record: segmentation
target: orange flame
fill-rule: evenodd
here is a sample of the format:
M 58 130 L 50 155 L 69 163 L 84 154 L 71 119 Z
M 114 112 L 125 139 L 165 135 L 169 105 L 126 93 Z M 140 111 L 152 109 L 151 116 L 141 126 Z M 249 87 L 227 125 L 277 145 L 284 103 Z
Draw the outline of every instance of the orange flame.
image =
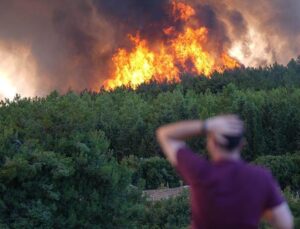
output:
M 180 33 L 176 32 L 175 28 L 171 26 L 162 31 L 170 38 L 166 41 L 162 41 L 154 47 L 150 46 L 147 40 L 140 38 L 139 34 L 135 36 L 129 35 L 130 40 L 134 43 L 134 48 L 130 51 L 123 49 L 119 49 L 112 59 L 115 69 L 112 77 L 108 80 L 104 82 L 105 89 L 113 89 L 119 86 L 125 85 L 136 89 L 140 84 L 149 82 L 150 80 L 154 80 L 158 82 L 169 81 L 180 81 L 179 75 L 181 71 L 190 72 L 196 74 L 203 74 L 208 77 L 215 71 L 222 72 L 226 69 L 232 69 L 240 66 L 237 61 L 226 53 L 216 56 L 213 52 L 209 52 L 206 48 L 209 37 L 208 31 L 205 27 L 193 28 L 188 26 Z M 172 12 L 175 21 L 177 20 L 188 21 L 195 13 L 194 9 L 190 6 L 183 3 L 179 3 L 174 1 L 172 5 Z
M 106 88 L 114 88 L 122 85 L 126 85 L 135 88 L 139 85 L 145 82 L 149 82 L 154 76 L 154 80 L 161 81 L 165 79 L 170 80 L 174 79 L 179 80 L 178 76 L 179 72 L 174 64 L 174 60 L 172 55 L 168 54 L 163 45 L 158 54 L 150 50 L 146 40 L 141 40 L 139 36 L 134 37 L 130 35 L 130 39 L 134 42 L 136 46 L 132 52 L 128 52 L 124 49 L 119 49 L 117 53 L 113 57 L 113 61 L 116 67 L 115 74 L 115 78 L 106 82 Z
M 189 19 L 191 16 L 195 15 L 196 12 L 195 11 L 192 7 L 181 2 L 172 1 L 172 13 L 176 21 L 177 20 L 181 20 L 185 21 Z

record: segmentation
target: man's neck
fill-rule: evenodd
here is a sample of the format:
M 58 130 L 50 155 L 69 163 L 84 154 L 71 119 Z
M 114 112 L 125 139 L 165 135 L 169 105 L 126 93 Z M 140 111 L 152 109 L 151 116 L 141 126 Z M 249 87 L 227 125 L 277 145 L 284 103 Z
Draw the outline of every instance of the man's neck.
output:
M 224 152 L 220 153 L 217 157 L 213 157 L 212 160 L 215 161 L 236 161 L 241 160 L 241 157 L 239 152 L 237 151 L 235 152 Z

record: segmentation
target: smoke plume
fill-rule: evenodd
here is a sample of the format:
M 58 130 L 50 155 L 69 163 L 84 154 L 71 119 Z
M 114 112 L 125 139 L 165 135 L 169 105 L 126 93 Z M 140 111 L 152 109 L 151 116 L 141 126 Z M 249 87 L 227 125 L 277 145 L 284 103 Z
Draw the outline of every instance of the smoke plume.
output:
M 154 45 L 157 41 L 165 39 L 164 28 L 172 26 L 179 31 L 183 29 L 183 24 L 179 21 L 174 22 L 170 14 L 171 0 L 153 0 L 149 1 L 133 0 L 62 0 L 42 1 L 30 0 L 25 1 L 13 0 L 1 0 L 0 5 L 0 53 L 12 46 L 17 47 L 26 47 L 30 52 L 30 60 L 36 68 L 33 75 L 24 74 L 13 78 L 14 85 L 19 85 L 18 81 L 34 82 L 32 89 L 36 95 L 44 95 L 50 91 L 56 89 L 63 92 L 70 89 L 79 91 L 85 89 L 97 90 L 110 75 L 113 67 L 111 61 L 113 55 L 120 48 L 130 48 L 131 44 L 128 38 L 128 34 L 138 34 Z M 191 5 L 197 11 L 192 22 L 193 27 L 206 26 L 210 35 L 208 46 L 217 52 L 221 52 L 225 49 L 245 65 L 254 66 L 271 64 L 276 61 L 285 64 L 292 58 L 300 54 L 300 0 L 276 0 L 270 1 L 248 0 L 244 1 L 232 0 L 181 0 Z M 27 81 L 24 77 L 31 78 Z M 21 86 L 18 90 L 22 92 Z

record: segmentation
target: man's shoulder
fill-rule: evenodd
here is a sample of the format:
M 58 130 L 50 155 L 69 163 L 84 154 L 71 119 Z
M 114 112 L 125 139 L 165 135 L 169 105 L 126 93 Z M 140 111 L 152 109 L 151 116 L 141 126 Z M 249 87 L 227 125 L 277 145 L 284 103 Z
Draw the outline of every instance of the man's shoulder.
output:
M 244 170 L 245 168 L 246 172 L 255 176 L 257 176 L 257 178 L 266 179 L 267 179 L 273 176 L 272 175 L 271 170 L 265 167 L 258 165 L 257 165 L 250 163 L 245 163 Z
M 191 184 L 204 180 L 207 175 L 209 171 L 209 165 L 207 161 L 203 157 L 196 153 L 188 147 L 186 146 L 182 146 L 177 152 L 177 163 L 176 167 L 175 167 L 177 171 L 186 182 L 187 184 Z
M 193 150 L 187 146 L 185 145 L 184 145 L 178 149 L 177 152 L 177 158 L 190 158 L 191 160 L 200 161 L 198 160 L 204 161 L 208 161 L 204 159 L 204 158 L 200 153 Z

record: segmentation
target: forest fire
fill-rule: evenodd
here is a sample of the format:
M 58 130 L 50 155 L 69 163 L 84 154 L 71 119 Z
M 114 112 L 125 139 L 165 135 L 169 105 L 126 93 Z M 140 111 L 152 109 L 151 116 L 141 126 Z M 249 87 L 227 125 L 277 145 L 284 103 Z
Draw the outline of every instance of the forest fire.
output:
M 239 62 L 228 55 L 226 51 L 219 53 L 214 50 L 210 50 L 207 46 L 209 35 L 208 29 L 202 26 L 198 27 L 193 26 L 193 17 L 196 11 L 190 6 L 181 2 L 172 1 L 171 13 L 174 24 L 179 21 L 183 24 L 183 28 L 179 31 L 173 26 L 166 27 L 162 32 L 166 38 L 153 45 L 146 40 L 140 37 L 139 32 L 136 36 L 129 34 L 128 36 L 134 47 L 130 50 L 120 48 L 112 58 L 114 66 L 114 72 L 111 78 L 104 82 L 105 89 L 112 89 L 123 85 L 135 88 L 140 84 L 154 80 L 158 82 L 169 81 L 180 81 L 180 73 L 185 72 L 196 74 L 202 74 L 208 77 L 215 71 L 222 72 L 226 69 L 232 69 L 240 66 Z
M 129 0 L 92 0 L 62 1 L 58 0 L 46 1 L 26 0 L 28 1 L 10 0 L 0 2 L 0 99 L 14 97 L 16 93 L 26 96 L 44 96 L 55 90 L 65 94 L 69 90 L 80 92 L 86 89 L 97 92 L 102 88 L 110 90 L 120 86 L 136 88 L 141 84 L 153 81 L 159 82 L 178 82 L 185 73 L 195 76 L 201 75 L 211 77 L 214 72 L 222 72 L 227 69 L 233 69 L 242 65 L 246 67 L 265 67 L 276 63 L 287 65 L 291 59 L 297 57 L 300 52 L 300 27 L 299 0 L 289 0 L 289 4 L 284 4 L 280 1 L 265 1 L 262 7 L 261 0 L 241 1 L 217 0 L 153 0 L 149 1 Z

